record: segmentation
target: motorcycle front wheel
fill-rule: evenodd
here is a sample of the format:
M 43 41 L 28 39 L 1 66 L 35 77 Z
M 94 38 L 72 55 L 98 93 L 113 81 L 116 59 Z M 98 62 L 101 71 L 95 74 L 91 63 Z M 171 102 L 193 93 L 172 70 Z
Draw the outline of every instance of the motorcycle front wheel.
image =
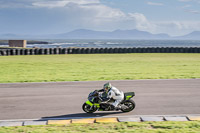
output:
M 97 109 L 97 108 L 93 106 L 92 108 L 90 105 L 89 105 L 85 103 L 82 105 L 83 112 L 84 111 L 87 113 L 92 113 L 96 111 Z
M 135 102 L 132 100 L 126 100 L 128 101 L 124 101 L 122 105 L 121 111 L 124 112 L 128 112 L 132 111 L 135 107 Z

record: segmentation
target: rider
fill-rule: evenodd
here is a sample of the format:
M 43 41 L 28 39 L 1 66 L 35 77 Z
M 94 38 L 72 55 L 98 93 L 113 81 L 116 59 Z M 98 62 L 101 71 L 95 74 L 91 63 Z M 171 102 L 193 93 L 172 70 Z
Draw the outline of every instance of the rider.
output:
M 118 105 L 124 98 L 124 93 L 116 88 L 117 87 L 112 86 L 111 83 L 107 82 L 109 83 L 104 84 L 103 89 L 99 90 L 99 92 L 106 92 L 107 96 L 106 98 L 109 99 L 113 98 L 115 100 L 111 105 L 111 109 L 120 109 L 120 107 L 118 107 Z

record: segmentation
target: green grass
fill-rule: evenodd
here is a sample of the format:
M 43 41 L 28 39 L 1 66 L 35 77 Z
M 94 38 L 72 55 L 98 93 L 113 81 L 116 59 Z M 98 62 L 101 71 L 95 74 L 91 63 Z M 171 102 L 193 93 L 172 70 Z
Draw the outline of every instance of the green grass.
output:
M 145 54 L 90 54 L 68 55 L 45 55 L 23 56 L 0 56 L 0 83 L 27 82 L 40 82 L 63 81 L 83 81 L 106 80 L 122 80 L 145 79 L 185 79 L 200 78 L 200 54 L 168 54 L 158 53 L 152 54 L 149 53 Z
M 89 124 L 80 124 L 60 125 L 55 125 L 35 126 L 29 126 L 9 127 L 0 127 L 0 133 L 80 133 L 84 132 L 89 133 L 136 133 L 199 133 L 200 131 L 200 121 L 189 121 L 185 122 L 130 122 L 110 123 L 103 123 L 97 124 L 99 123 Z

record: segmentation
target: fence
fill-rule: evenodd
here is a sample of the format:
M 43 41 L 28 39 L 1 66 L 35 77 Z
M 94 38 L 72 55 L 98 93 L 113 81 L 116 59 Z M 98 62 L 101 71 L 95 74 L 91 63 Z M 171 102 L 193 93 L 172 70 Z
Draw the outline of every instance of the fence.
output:
M 200 53 L 200 47 L 157 47 L 139 48 L 134 47 L 132 48 L 42 48 L 24 49 L 16 49 L 12 48 L 10 49 L 0 49 L 0 56 L 21 55 L 42 55 L 61 54 L 92 54 L 111 53 Z

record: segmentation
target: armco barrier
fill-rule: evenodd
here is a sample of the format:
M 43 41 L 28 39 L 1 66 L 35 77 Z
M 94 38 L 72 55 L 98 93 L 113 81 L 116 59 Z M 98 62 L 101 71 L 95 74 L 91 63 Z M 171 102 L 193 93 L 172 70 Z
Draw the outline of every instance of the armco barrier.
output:
M 9 48 L 7 49 L 3 48 L 1 49 L 0 47 L 0 56 L 20 55 L 41 55 L 58 54 L 96 54 L 111 53 L 109 54 L 116 53 L 200 53 L 200 47 L 146 47 L 142 48 L 138 47 L 134 47 L 132 48 L 41 48 L 23 49 Z

